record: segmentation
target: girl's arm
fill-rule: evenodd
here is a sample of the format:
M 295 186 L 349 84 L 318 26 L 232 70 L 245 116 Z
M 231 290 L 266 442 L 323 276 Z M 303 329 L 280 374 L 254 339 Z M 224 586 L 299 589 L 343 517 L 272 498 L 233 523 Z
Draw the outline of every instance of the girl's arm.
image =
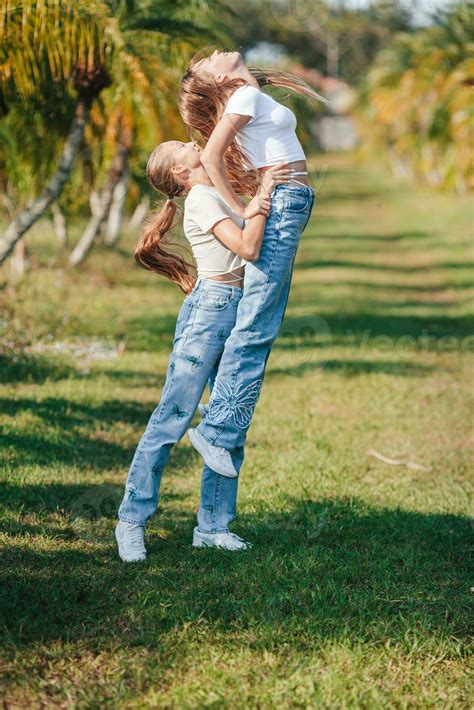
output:
M 234 210 L 238 214 L 248 220 L 260 212 L 260 202 L 257 194 L 246 206 L 242 199 L 234 190 L 227 176 L 224 163 L 224 154 L 234 139 L 236 134 L 247 124 L 251 116 L 236 114 L 224 114 L 213 131 L 201 156 L 201 162 L 213 184 L 225 200 Z M 277 166 L 282 170 L 283 164 Z
M 247 261 L 253 261 L 258 259 L 265 228 L 266 219 L 270 210 L 270 193 L 276 185 L 287 182 L 288 178 L 280 165 L 267 170 L 263 178 L 259 194 L 254 198 L 259 204 L 262 211 L 248 220 L 243 230 L 231 219 L 224 219 L 215 224 L 212 230 L 216 237 L 232 251 Z
M 253 261 L 258 258 L 265 228 L 266 218 L 265 214 L 258 214 L 248 220 L 244 229 L 240 229 L 230 218 L 222 220 L 214 226 L 213 231 L 214 235 L 233 252 L 247 261 Z
M 224 154 L 234 139 L 237 133 L 247 124 L 251 117 L 249 116 L 225 114 L 217 124 L 210 137 L 201 155 L 201 162 L 209 176 L 213 184 L 225 200 L 234 210 L 238 214 L 243 217 L 246 205 L 242 199 L 234 190 L 227 175 L 224 164 Z

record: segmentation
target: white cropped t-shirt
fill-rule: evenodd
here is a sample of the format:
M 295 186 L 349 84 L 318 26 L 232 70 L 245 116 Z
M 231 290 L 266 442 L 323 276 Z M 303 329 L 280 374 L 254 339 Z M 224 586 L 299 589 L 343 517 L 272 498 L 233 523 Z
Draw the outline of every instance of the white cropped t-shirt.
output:
M 250 85 L 243 85 L 236 90 L 228 100 L 224 113 L 251 116 L 250 120 L 238 133 L 235 139 L 251 166 L 255 168 L 300 160 L 305 160 L 305 155 L 295 132 L 297 123 L 295 115 L 290 109 L 274 100 L 271 96 Z
M 242 279 L 233 272 L 238 268 L 244 265 L 248 262 L 233 252 L 212 233 L 212 228 L 223 219 L 230 218 L 242 229 L 244 225 L 244 219 L 229 206 L 215 187 L 202 184 L 198 184 L 191 188 L 184 202 L 184 215 L 183 226 L 185 235 L 191 247 L 199 276 L 207 278 L 219 275 L 229 274 L 230 278 L 225 281 L 229 283 Z

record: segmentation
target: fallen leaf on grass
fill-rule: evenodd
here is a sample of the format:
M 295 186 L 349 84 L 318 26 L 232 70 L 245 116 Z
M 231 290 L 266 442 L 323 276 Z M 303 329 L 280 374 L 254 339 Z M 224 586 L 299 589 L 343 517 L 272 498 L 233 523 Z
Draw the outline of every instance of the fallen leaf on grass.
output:
M 387 457 L 373 449 L 369 448 L 367 454 L 376 458 L 390 465 L 404 465 L 411 469 L 421 471 L 430 472 L 432 469 L 429 467 L 407 460 L 399 460 Z

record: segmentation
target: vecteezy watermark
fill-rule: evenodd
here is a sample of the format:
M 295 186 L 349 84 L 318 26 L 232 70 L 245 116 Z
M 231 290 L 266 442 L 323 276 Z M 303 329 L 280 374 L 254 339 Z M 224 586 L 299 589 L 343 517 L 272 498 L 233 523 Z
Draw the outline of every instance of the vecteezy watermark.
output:
M 368 353 L 374 356 L 386 355 L 395 353 L 399 355 L 432 354 L 474 354 L 474 334 L 465 336 L 461 338 L 453 335 L 436 336 L 429 333 L 428 329 L 422 329 L 419 335 L 402 335 L 394 337 L 382 334 L 372 335 L 371 329 L 364 330 L 360 336 L 350 329 L 346 329 L 346 337 L 352 354 L 360 356 Z
M 306 33 L 317 32 L 325 25 L 331 14 L 332 8 L 331 9 L 332 1 L 326 2 L 323 0 L 315 0 L 312 2 L 309 0 L 269 0 L 268 5 L 269 13 L 275 21 L 287 30 Z
M 422 22 L 438 12 L 449 12 L 456 8 L 473 4 L 473 0 L 378 0 L 377 4 L 369 0 L 268 0 L 266 5 L 273 20 L 289 31 L 305 33 L 316 33 L 324 28 L 331 16 L 335 16 L 344 10 L 359 12 L 365 11 L 371 8 L 376 17 L 383 18 L 391 15 L 399 9 L 405 9 L 410 11 L 415 21 Z
M 300 323 L 292 324 L 290 319 L 286 327 L 284 322 L 277 341 L 272 349 L 270 358 L 271 372 L 298 376 L 311 369 L 323 369 L 334 364 L 332 351 L 336 345 L 343 350 L 348 348 L 354 362 L 372 358 L 375 364 L 378 358 L 393 356 L 404 358 L 419 356 L 452 355 L 459 354 L 474 354 L 474 334 L 461 337 L 450 335 L 435 335 L 424 328 L 416 335 L 405 334 L 394 336 L 383 334 L 374 334 L 370 327 L 360 332 L 349 329 L 338 331 L 336 339 L 328 323 L 323 317 L 317 315 L 309 317 L 300 317 Z
M 283 323 L 282 329 L 279 335 L 278 340 L 271 352 L 270 361 L 272 371 L 293 375 L 299 375 L 312 365 L 324 367 L 328 352 L 332 346 L 332 337 L 330 328 L 326 320 L 320 316 L 314 315 L 309 320 L 303 316 L 301 324 Z M 324 352 L 324 358 L 318 364 L 320 352 Z
M 112 484 L 91 486 L 72 500 L 69 509 L 73 527 L 79 538 L 89 540 L 109 541 L 112 535 L 113 522 L 117 516 L 117 512 L 123 496 L 123 488 Z

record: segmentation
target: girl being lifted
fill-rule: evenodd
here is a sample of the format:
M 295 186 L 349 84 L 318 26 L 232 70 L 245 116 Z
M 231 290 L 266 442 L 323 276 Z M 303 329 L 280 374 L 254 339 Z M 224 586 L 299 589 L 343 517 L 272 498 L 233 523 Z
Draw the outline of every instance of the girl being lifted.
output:
M 211 56 L 196 55 L 181 82 L 179 101 L 180 113 L 190 132 L 197 131 L 208 141 L 200 159 L 214 186 L 237 214 L 244 218 L 253 213 L 256 197 L 246 207 L 239 194 L 255 195 L 260 178 L 275 165 L 285 163 L 293 178 L 286 184 L 277 185 L 271 195 L 271 208 L 258 258 L 246 266 L 243 293 L 238 306 L 236 323 L 226 342 L 215 381 L 206 416 L 197 428 L 188 430 L 191 441 L 211 469 L 226 476 L 236 476 L 238 472 L 234 464 L 231 453 L 246 434 L 260 393 L 267 361 L 272 344 L 277 337 L 287 304 L 296 253 L 302 233 L 310 217 L 315 195 L 308 183 L 305 155 L 296 134 L 296 118 L 292 111 L 262 91 L 262 86 L 269 84 L 287 88 L 328 103 L 301 80 L 285 73 L 247 68 L 239 52 L 214 52 Z

